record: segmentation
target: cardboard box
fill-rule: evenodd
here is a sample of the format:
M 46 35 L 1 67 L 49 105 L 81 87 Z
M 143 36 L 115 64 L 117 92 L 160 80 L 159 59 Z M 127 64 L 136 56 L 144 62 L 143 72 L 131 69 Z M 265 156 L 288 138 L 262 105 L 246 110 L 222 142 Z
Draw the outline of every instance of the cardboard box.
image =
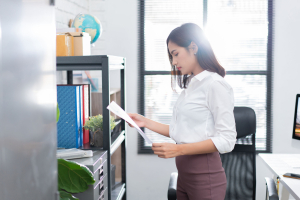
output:
M 56 35 L 56 56 L 74 56 L 74 45 L 73 36 L 69 33 L 61 33 Z
M 74 56 L 80 56 L 91 55 L 91 46 L 90 48 L 91 37 L 88 33 L 82 32 L 68 32 L 73 36 L 74 44 Z

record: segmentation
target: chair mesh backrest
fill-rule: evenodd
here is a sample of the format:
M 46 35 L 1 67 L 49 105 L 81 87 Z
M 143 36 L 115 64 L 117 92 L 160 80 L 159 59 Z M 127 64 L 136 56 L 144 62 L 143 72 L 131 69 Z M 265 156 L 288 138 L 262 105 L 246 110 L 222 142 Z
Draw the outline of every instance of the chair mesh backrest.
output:
M 253 164 L 254 154 L 249 152 L 230 152 L 232 153 L 220 154 L 220 156 L 222 161 L 223 167 L 225 171 L 227 180 L 227 188 L 225 200 L 253 200 L 253 172 L 254 174 Z
M 251 200 L 255 199 L 256 174 L 255 153 L 255 143 L 256 121 L 256 117 L 255 113 L 253 109 L 248 107 L 234 107 L 234 113 L 236 125 L 237 135 L 238 138 L 235 147 L 233 151 L 229 153 L 221 154 L 220 155 L 222 161 L 223 167 L 225 171 L 227 180 L 227 188 L 225 200 Z

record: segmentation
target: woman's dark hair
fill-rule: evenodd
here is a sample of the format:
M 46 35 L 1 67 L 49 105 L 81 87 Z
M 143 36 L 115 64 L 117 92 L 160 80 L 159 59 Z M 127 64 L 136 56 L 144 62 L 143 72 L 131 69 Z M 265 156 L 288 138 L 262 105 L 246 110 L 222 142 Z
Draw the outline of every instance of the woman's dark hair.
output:
M 224 68 L 221 66 L 216 57 L 209 42 L 205 36 L 203 31 L 197 24 L 191 23 L 186 23 L 178 27 L 173 30 L 169 35 L 166 41 L 167 45 L 171 41 L 179 46 L 184 47 L 188 50 L 188 46 L 190 45 L 192 41 L 198 46 L 198 50 L 196 54 L 199 65 L 205 70 L 218 73 L 220 76 L 224 77 L 226 73 Z M 174 84 L 176 80 L 180 88 L 187 88 L 191 76 L 185 75 L 182 76 L 181 71 L 177 70 L 173 64 L 172 66 L 172 56 L 168 49 L 168 55 L 172 70 L 171 72 L 172 78 L 171 82 L 173 90 L 175 90 Z

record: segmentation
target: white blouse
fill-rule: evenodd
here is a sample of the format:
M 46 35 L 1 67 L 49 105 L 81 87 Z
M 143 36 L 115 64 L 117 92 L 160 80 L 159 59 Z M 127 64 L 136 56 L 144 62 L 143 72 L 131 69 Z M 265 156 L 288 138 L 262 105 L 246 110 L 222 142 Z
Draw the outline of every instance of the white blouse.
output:
M 182 91 L 175 104 L 173 109 L 173 113 L 169 127 L 169 133 L 171 138 L 178 144 L 193 143 L 211 139 L 220 153 L 226 153 L 232 151 L 236 142 L 236 127 L 233 110 L 234 108 L 234 96 L 232 87 L 226 82 L 224 78 L 217 73 L 204 70 L 192 78 L 187 88 Z

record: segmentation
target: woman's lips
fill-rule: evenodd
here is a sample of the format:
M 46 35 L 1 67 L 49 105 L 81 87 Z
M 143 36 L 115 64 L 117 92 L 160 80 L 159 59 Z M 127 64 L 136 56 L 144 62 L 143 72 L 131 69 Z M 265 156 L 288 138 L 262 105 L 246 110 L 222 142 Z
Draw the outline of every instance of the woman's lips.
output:
M 178 70 L 182 69 L 180 68 L 182 67 L 177 67 Z

